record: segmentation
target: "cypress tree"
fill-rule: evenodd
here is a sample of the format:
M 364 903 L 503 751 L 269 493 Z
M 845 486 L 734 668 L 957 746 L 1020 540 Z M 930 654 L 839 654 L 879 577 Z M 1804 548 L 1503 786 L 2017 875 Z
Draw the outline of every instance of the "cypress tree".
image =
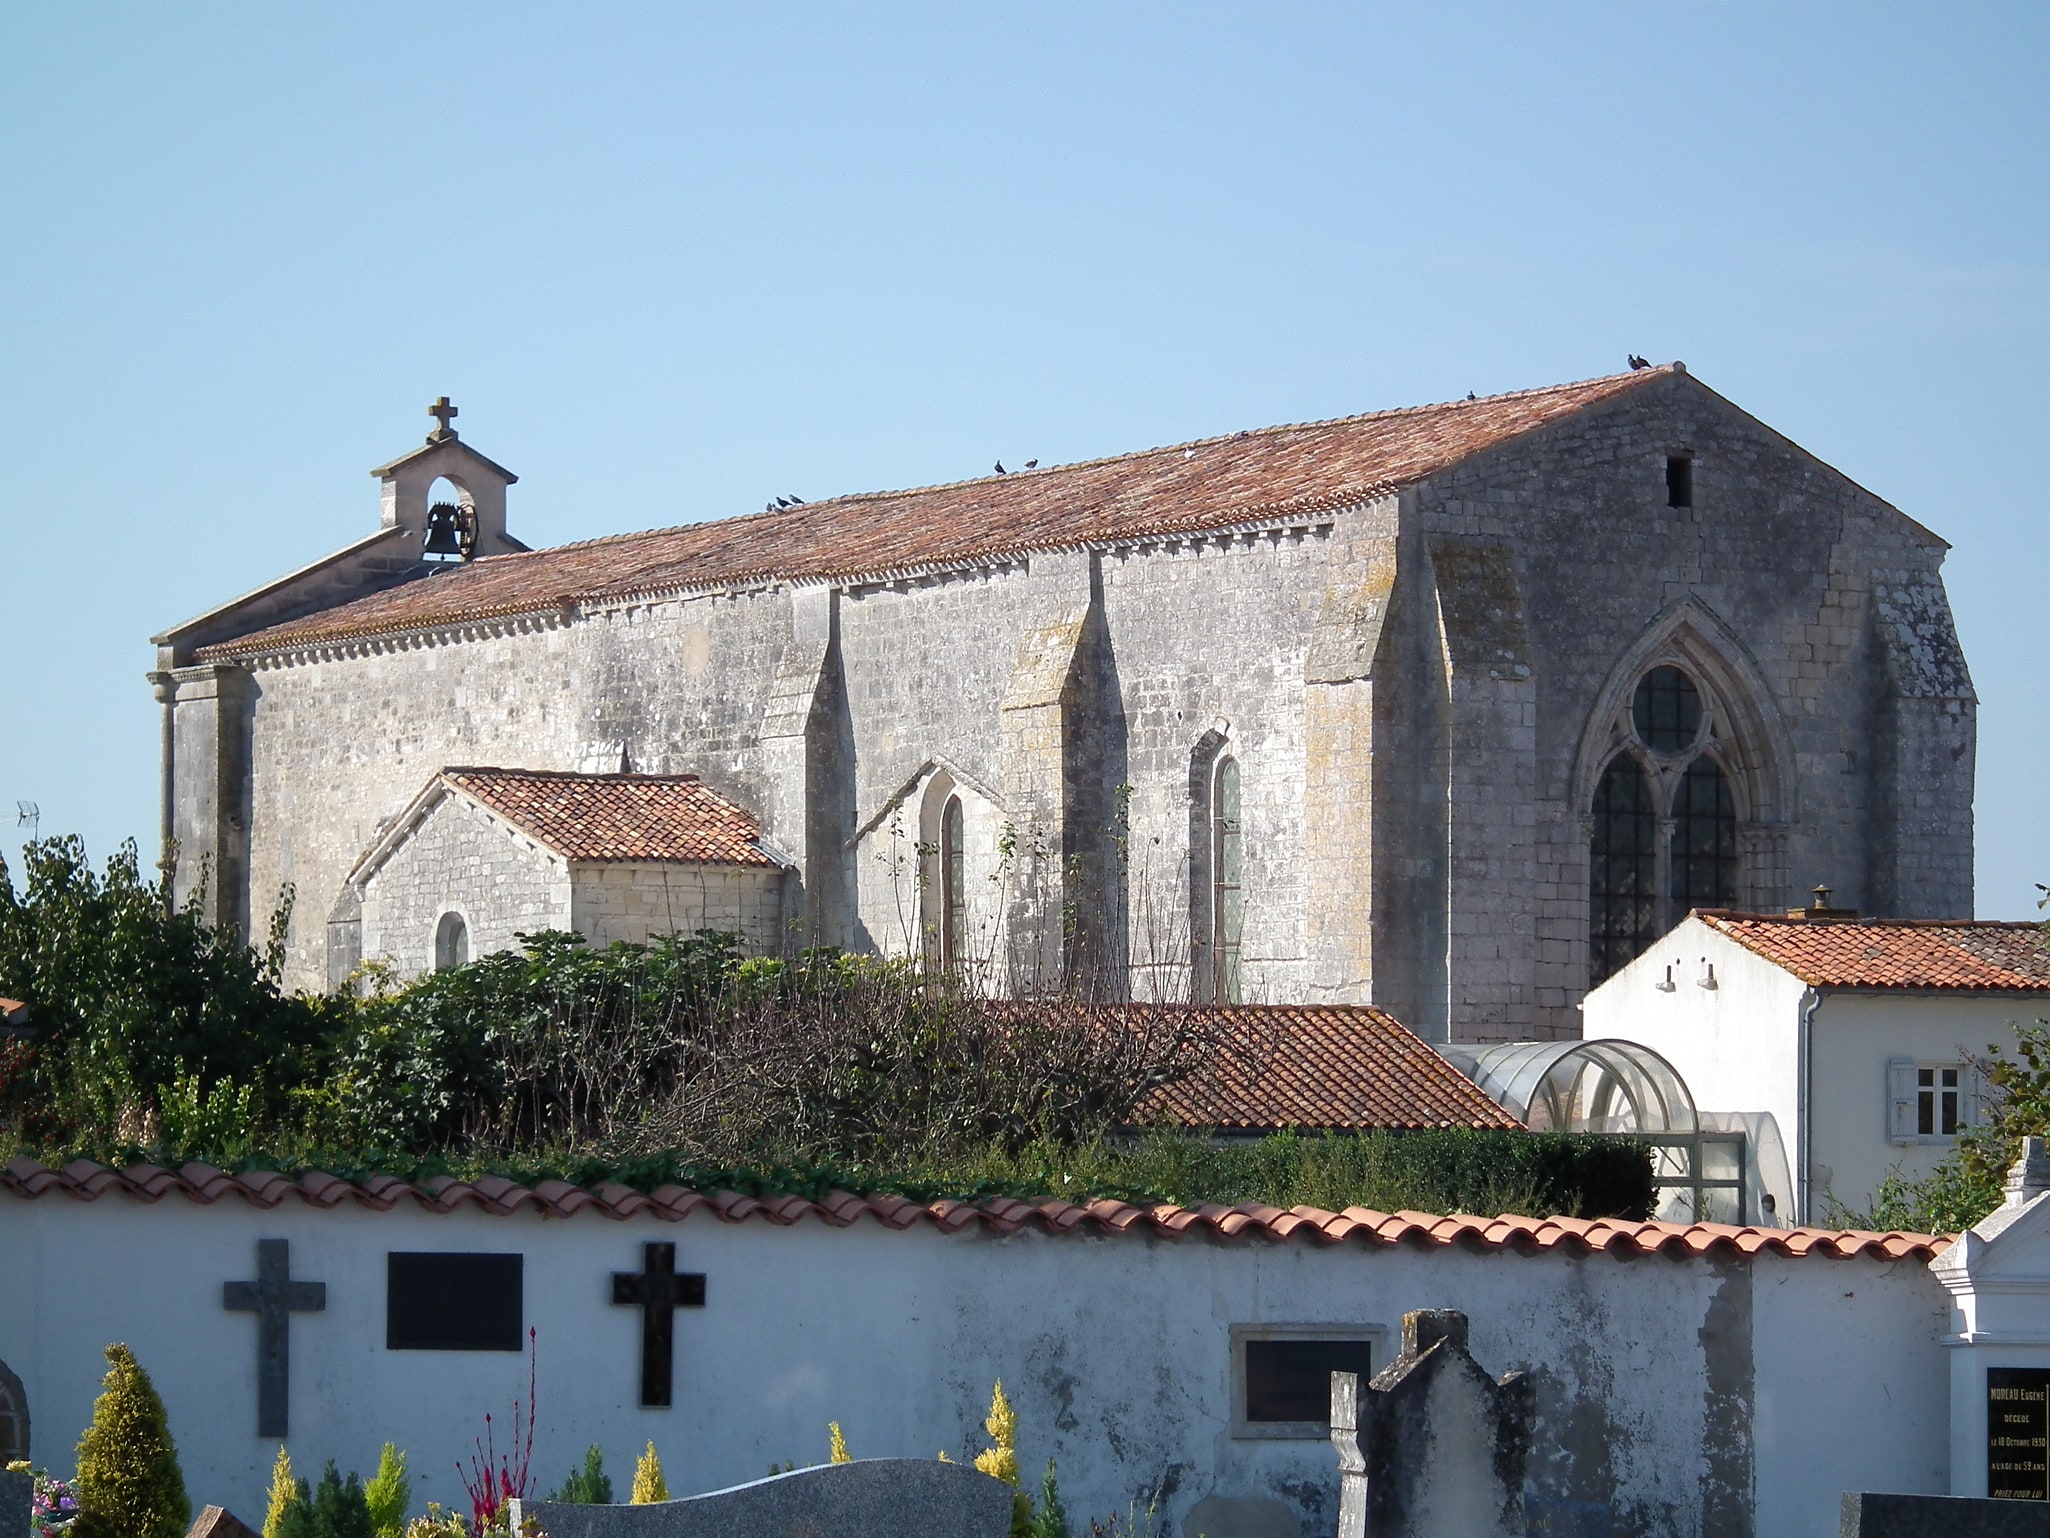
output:
M 333 1462 L 328 1461 L 312 1499 L 312 1527 L 315 1538 L 376 1538 L 367 1501 L 357 1476 L 352 1472 L 344 1484 Z
M 92 1420 L 77 1449 L 80 1515 L 73 1529 L 74 1538 L 182 1538 L 192 1515 L 163 1403 L 127 1345 L 115 1342 L 105 1349 L 109 1366 Z

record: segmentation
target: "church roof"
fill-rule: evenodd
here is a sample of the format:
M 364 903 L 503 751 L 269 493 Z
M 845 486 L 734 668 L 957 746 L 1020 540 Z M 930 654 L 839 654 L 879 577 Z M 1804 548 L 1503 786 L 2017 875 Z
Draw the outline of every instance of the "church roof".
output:
M 1371 1006 L 1241 1005 L 1201 1011 L 1222 1028 L 1223 1046 L 1200 1073 L 1160 1090 L 1144 1109 L 1141 1117 L 1163 1114 L 1180 1125 L 1224 1131 L 1284 1129 L 1407 1130 L 1456 1126 L 1489 1129 L 1519 1129 L 1523 1123 L 1476 1086 L 1471 1079 L 1388 1014 Z
M 750 813 L 703 785 L 694 775 L 600 774 L 453 766 L 438 777 L 509 822 L 555 853 L 570 861 L 641 861 L 775 866 L 777 862 L 760 847 L 761 825 Z
M 1249 1240 L 1378 1248 L 1397 1246 L 1585 1254 L 1694 1256 L 1775 1254 L 1795 1258 L 1929 1260 L 1949 1247 L 1949 1238 L 1912 1233 L 1806 1228 L 1779 1229 L 1618 1219 L 1382 1213 L 1356 1206 L 1337 1213 L 1306 1206 L 1281 1209 L 1258 1203 L 1142 1206 L 1105 1198 L 1080 1204 L 1051 1199 L 916 1200 L 887 1193 L 765 1196 L 664 1185 L 647 1192 L 614 1183 L 585 1188 L 556 1179 L 526 1185 L 488 1174 L 466 1182 L 445 1174 L 413 1182 L 383 1174 L 351 1180 L 325 1173 L 229 1172 L 194 1162 L 175 1168 L 144 1164 L 118 1170 L 81 1158 L 54 1169 L 24 1155 L 0 1164 L 0 1192 L 20 1200 L 62 1196 L 85 1202 L 115 1195 L 151 1204 L 174 1196 L 196 1206 L 234 1198 L 261 1210 L 275 1210 L 288 1201 L 316 1209 L 460 1211 L 567 1218 L 585 1211 L 619 1220 L 644 1216 L 679 1222 L 699 1213 L 729 1223 L 764 1221 L 784 1228 L 810 1219 L 843 1230 L 867 1219 L 890 1229 L 977 1230 L 1003 1236 L 1027 1229 L 1048 1233 L 1171 1239 Z
M 1334 509 L 1409 484 L 1496 445 L 1683 370 L 1675 364 L 1580 382 L 1468 400 L 1250 431 L 1092 461 L 910 490 L 853 495 L 735 518 L 476 560 L 371 596 L 201 649 L 199 656 L 218 658 L 685 591 L 777 580 L 837 579 L 956 567 L 1019 554 L 1148 537 L 1211 532 Z
M 2025 922 L 1954 922 L 1898 921 L 1824 922 L 1703 911 L 1694 915 L 1712 928 L 1791 973 L 1809 986 L 1869 990 L 2001 992 L 2050 992 L 2050 955 L 2042 925 Z

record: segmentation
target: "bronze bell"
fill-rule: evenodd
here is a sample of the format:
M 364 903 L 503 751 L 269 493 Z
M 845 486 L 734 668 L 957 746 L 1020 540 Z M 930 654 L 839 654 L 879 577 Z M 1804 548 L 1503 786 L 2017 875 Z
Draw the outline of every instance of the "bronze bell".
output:
M 470 509 L 454 503 L 440 501 L 430 508 L 427 516 L 425 554 L 431 556 L 455 556 L 467 561 L 474 547 L 474 523 Z

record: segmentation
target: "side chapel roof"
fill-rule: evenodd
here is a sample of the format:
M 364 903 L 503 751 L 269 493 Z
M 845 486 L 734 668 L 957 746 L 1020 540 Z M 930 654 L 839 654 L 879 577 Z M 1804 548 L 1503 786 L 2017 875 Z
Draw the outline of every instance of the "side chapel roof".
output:
M 1685 369 L 1672 364 L 1602 378 L 1486 397 L 1250 431 L 1091 461 L 909 490 L 852 495 L 734 518 L 483 558 L 353 602 L 200 649 L 201 658 L 220 658 L 612 601 L 775 580 L 830 579 L 944 568 L 1039 551 L 1153 536 L 1204 533 L 1337 508 L 1405 486 L 1481 451 Z
M 551 1179 L 528 1187 L 496 1175 L 465 1182 L 444 1174 L 414 1183 L 384 1174 L 350 1180 L 324 1173 L 228 1172 L 196 1162 L 173 1168 L 145 1164 L 118 1170 L 83 1159 L 52 1168 L 20 1155 L 0 1167 L 0 1195 L 22 1199 L 65 1197 L 82 1202 L 117 1196 L 148 1203 L 175 1197 L 199 1207 L 232 1198 L 267 1211 L 291 1202 L 318 1209 L 390 1210 L 398 1206 L 444 1214 L 473 1209 L 494 1216 L 570 1217 L 586 1212 L 620 1221 L 641 1216 L 680 1222 L 699 1212 L 727 1223 L 762 1221 L 784 1228 L 810 1219 L 843 1230 L 867 1219 L 894 1230 L 1072 1233 L 1164 1239 L 1259 1240 L 1288 1243 L 1541 1252 L 1690 1256 L 1770 1253 L 1796 1258 L 1928 1260 L 1947 1249 L 1949 1238 L 1912 1233 L 1804 1228 L 1781 1229 L 1609 1219 L 1383 1213 L 1356 1207 L 1337 1213 L 1305 1206 L 1285 1210 L 1257 1203 L 1141 1206 L 1105 1198 L 1078 1205 L 1054 1199 L 915 1200 L 890 1194 L 761 1197 L 667 1185 L 645 1192 L 613 1183 L 586 1188 Z
M 1223 1131 L 1278 1130 L 1288 1128 L 1345 1130 L 1442 1128 L 1519 1129 L 1524 1125 L 1455 1066 L 1387 1013 L 1372 1006 L 1239 1005 L 1198 1010 L 1220 1030 L 1221 1046 L 1196 1075 L 1163 1088 L 1142 1109 L 1141 1119 L 1162 1115 L 1181 1125 Z
M 1783 968 L 1809 986 L 1869 990 L 2050 993 L 2050 954 L 2043 925 L 2027 922 L 1862 921 L 1832 922 L 1703 911 L 1694 916 L 1740 945 Z
M 761 827 L 754 815 L 703 785 L 695 775 L 601 774 L 476 767 L 450 767 L 440 777 L 566 859 L 578 861 L 642 861 L 772 866 L 777 863 L 760 847 Z

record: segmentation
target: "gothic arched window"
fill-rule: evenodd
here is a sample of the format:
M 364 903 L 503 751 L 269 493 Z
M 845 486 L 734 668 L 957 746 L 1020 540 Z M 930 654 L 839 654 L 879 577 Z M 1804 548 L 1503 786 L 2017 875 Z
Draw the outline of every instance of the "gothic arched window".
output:
M 1220 757 L 1213 774 L 1210 804 L 1211 933 L 1208 937 L 1211 966 L 1210 995 L 1215 1003 L 1234 1003 L 1240 999 L 1240 955 L 1244 921 L 1244 852 L 1240 768 L 1233 756 Z
M 469 957 L 469 942 L 466 920 L 458 913 L 452 911 L 444 914 L 437 925 L 435 940 L 435 970 L 446 970 L 467 964 Z
M 939 846 L 939 880 L 942 912 L 939 936 L 941 965 L 948 969 L 958 968 L 965 961 L 966 917 L 964 810 L 960 796 L 952 795 L 945 802 L 941 815 Z
M 1593 799 L 1590 856 L 1590 985 L 1598 984 L 1632 960 L 1691 909 L 1732 907 L 1738 892 L 1738 822 L 1736 798 L 1729 777 L 1714 752 L 1717 722 L 1694 679 L 1678 665 L 1660 664 L 1644 673 L 1617 728 L 1624 741 L 1604 768 Z

